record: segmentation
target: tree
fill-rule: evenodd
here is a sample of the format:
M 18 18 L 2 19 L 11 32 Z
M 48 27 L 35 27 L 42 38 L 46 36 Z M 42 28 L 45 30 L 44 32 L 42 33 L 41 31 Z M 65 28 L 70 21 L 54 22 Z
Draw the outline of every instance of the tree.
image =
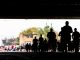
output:
M 30 28 L 27 28 L 29 29 L 22 31 L 24 32 L 20 32 L 24 35 L 33 34 L 34 33 L 38 33 L 38 28 L 34 27 Z
M 43 34 L 44 34 L 44 30 L 42 28 L 38 28 L 38 35 Z
M 39 37 L 41 33 L 45 39 L 46 38 L 47 40 L 47 34 L 50 30 L 51 27 L 46 24 L 47 25 L 43 27 L 45 28 L 35 27 L 29 28 L 25 30 L 22 32 L 20 32 L 24 35 L 28 35 L 33 34 L 33 31 L 35 34 L 36 32 Z M 54 32 L 54 29 L 53 30 Z

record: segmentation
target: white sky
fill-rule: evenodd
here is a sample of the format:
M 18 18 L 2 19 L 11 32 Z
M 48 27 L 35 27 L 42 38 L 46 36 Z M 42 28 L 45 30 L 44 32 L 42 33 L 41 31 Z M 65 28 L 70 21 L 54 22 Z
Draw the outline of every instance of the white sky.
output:
M 80 33 L 80 19 L 0 19 L 0 42 L 1 40 L 1 39 L 6 38 L 16 37 L 20 35 L 18 34 L 25 29 L 32 27 L 44 27 L 46 24 L 47 21 L 47 25 L 51 26 L 51 22 L 52 24 L 52 28 L 53 26 L 54 30 L 59 32 L 61 30 L 61 26 L 62 28 L 65 24 L 65 21 L 69 21 L 69 25 L 72 26 L 73 29 L 76 27 Z

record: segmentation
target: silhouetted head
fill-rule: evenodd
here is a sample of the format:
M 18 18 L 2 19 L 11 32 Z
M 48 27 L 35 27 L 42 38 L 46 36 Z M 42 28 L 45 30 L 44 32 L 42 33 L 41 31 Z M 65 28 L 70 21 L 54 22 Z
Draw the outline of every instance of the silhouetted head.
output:
M 35 38 L 36 40 L 36 35 Z
M 65 25 L 68 26 L 69 24 L 68 20 L 67 22 L 66 20 Z
M 74 28 L 74 31 L 77 31 L 77 28 Z
M 53 29 L 51 27 L 50 32 L 53 32 Z
M 42 37 L 42 34 L 39 36 Z
M 28 43 L 27 44 L 28 46 Z

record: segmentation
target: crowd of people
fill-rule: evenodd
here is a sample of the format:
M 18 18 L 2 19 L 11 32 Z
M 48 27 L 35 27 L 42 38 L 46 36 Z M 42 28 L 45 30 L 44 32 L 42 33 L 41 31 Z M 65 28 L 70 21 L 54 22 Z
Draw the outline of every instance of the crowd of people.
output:
M 74 31 L 73 31 L 71 26 L 69 26 L 69 22 L 67 21 L 65 22 L 65 26 L 61 27 L 61 30 L 58 35 L 60 36 L 60 42 L 58 42 L 56 38 L 56 34 L 51 27 L 50 32 L 47 33 L 47 39 L 45 38 L 43 38 L 42 33 L 38 39 L 37 39 L 36 35 L 35 38 L 33 40 L 33 44 L 27 43 L 24 47 L 22 46 L 16 47 L 12 46 L 10 50 L 10 48 L 6 48 L 5 46 L 4 50 L 7 51 L 20 51 L 20 52 L 24 50 L 24 51 L 31 52 L 58 52 L 56 51 L 63 52 L 79 52 L 79 45 L 80 41 L 79 43 L 80 38 L 80 34 L 77 30 L 77 28 L 74 28 Z
M 25 49 L 26 47 L 26 51 L 28 51 L 29 53 L 30 49 L 34 52 L 48 52 L 49 51 L 54 52 L 58 51 L 65 52 L 71 51 L 70 52 L 74 51 L 75 52 L 79 52 L 79 46 L 80 34 L 77 30 L 77 28 L 74 28 L 74 31 L 73 31 L 71 26 L 69 26 L 69 22 L 67 21 L 65 22 L 65 26 L 61 27 L 61 31 L 59 33 L 60 38 L 61 36 L 60 41 L 61 42 L 57 42 L 56 35 L 56 34 L 51 27 L 50 32 L 47 33 L 47 38 L 49 39 L 44 39 L 41 34 L 38 40 L 36 37 L 33 39 L 33 42 L 32 47 L 30 44 L 26 44 Z M 71 38 L 72 38 L 72 39 L 71 40 Z

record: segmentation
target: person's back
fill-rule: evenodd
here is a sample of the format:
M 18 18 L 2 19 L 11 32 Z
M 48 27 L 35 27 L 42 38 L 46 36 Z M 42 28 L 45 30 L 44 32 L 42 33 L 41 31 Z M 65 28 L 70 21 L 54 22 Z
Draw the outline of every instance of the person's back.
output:
M 62 27 L 63 30 L 62 31 L 64 35 L 63 37 L 64 39 L 64 43 L 63 41 L 64 47 L 63 47 L 65 51 L 66 53 L 67 51 L 67 46 L 69 48 L 70 43 L 71 39 L 71 34 L 73 31 L 72 32 L 72 28 L 73 27 L 69 26 L 69 22 L 67 20 L 65 23 L 65 26 Z
M 64 24 L 66 24 L 63 28 L 64 35 L 68 37 L 69 36 L 71 36 L 71 34 L 73 31 L 72 32 L 72 28 L 73 27 L 69 26 L 69 22 L 67 20 L 66 23 Z
M 56 37 L 55 38 L 56 34 L 53 32 L 49 32 L 48 34 L 48 38 L 51 39 L 55 39 Z
M 72 39 L 79 39 L 80 35 L 79 37 L 79 32 L 75 31 L 77 32 L 73 32 L 74 38 Z
M 74 42 L 75 42 L 79 41 L 80 35 L 76 28 L 75 28 L 73 33 L 72 36 Z
M 37 44 L 38 39 L 37 41 L 36 36 L 33 40 L 33 44 Z
M 25 46 L 26 51 L 28 52 L 28 42 Z
M 51 49 L 55 51 L 56 51 L 56 36 L 55 31 L 54 33 L 52 28 L 51 27 L 50 32 L 49 31 L 47 35 L 48 39 L 48 43 L 49 49 Z
M 77 28 L 75 28 L 73 34 L 72 35 L 74 46 L 75 51 L 78 52 L 79 48 L 79 41 L 80 35 L 78 31 L 77 32 Z
M 35 36 L 35 38 L 33 40 L 32 50 L 35 52 L 37 52 L 38 40 Z
M 40 35 L 39 42 L 41 45 L 43 43 L 43 39 L 42 35 Z
M 60 36 L 60 39 L 61 43 L 64 42 L 64 35 L 63 28 L 61 26 L 61 31 L 60 31 L 58 36 Z
M 45 49 L 43 50 L 48 51 L 48 46 L 46 38 L 44 41 L 44 47 Z
M 43 49 L 43 40 L 44 40 L 42 36 L 42 33 L 39 38 L 39 53 L 41 51 L 42 53 Z
M 60 51 L 64 51 L 64 45 L 65 47 L 64 43 L 65 45 L 64 35 L 63 28 L 61 26 L 61 31 L 59 33 L 60 38 L 60 42 L 56 42 L 58 43 L 58 50 Z
M 31 49 L 31 43 L 29 43 L 29 53 Z
M 71 26 L 64 26 L 63 29 L 64 34 L 68 36 L 70 36 L 70 33 L 72 33 L 72 29 Z
M 73 31 L 72 32 L 72 28 L 73 27 L 69 26 L 69 22 L 67 20 L 66 23 L 64 24 L 66 24 L 63 28 L 64 39 L 66 43 L 69 43 L 71 39 L 71 34 Z
M 53 41 L 57 38 L 56 37 L 55 31 L 54 33 L 52 29 L 50 29 L 50 32 L 48 32 L 47 36 L 49 40 L 49 41 Z

